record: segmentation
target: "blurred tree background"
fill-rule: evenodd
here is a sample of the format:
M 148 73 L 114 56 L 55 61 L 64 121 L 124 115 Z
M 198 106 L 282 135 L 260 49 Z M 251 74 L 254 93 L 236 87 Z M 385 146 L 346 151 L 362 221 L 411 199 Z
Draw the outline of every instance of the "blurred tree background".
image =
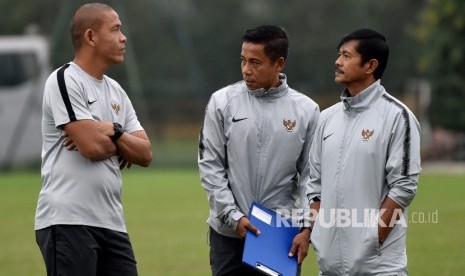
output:
M 267 0 L 175 0 L 133 0 L 129 1 L 105 1 L 118 12 L 123 23 L 123 31 L 128 38 L 125 63 L 111 69 L 107 74 L 120 82 L 130 96 L 147 131 L 154 140 L 156 163 L 190 165 L 196 162 L 196 141 L 205 106 L 210 95 L 219 88 L 241 79 L 240 64 L 241 37 L 245 30 L 261 24 L 275 24 L 284 27 L 290 34 L 290 52 L 285 71 L 291 86 L 315 99 L 323 109 L 337 102 L 342 88 L 334 83 L 334 62 L 337 55 L 336 46 L 343 35 L 357 28 L 366 27 L 375 29 L 385 34 L 391 49 L 388 67 L 382 81 L 389 92 L 402 100 L 413 109 L 426 125 L 429 115 L 434 127 L 438 126 L 465 131 L 465 110 L 460 108 L 465 99 L 464 23 L 465 19 L 463 0 L 404 0 L 381 1 L 357 0 L 295 0 L 291 1 Z M 41 33 L 50 39 L 52 64 L 55 68 L 73 59 L 73 53 L 69 32 L 69 23 L 76 8 L 89 1 L 53 0 L 0 0 L 0 35 L 21 34 L 28 25 L 35 24 Z M 431 81 L 432 103 L 431 113 L 419 114 L 422 109 L 418 107 L 417 85 L 411 84 L 426 78 Z M 165 151 L 172 151 L 183 147 L 190 153 L 169 158 L 163 155 Z
M 433 90 L 430 114 L 432 124 L 459 131 L 465 131 L 465 110 L 463 107 L 465 100 L 465 2 L 460 0 L 430 0 L 421 15 L 421 24 L 418 29 L 417 35 L 422 46 L 423 52 L 418 63 L 418 68 L 421 73 L 429 77 L 431 81 Z

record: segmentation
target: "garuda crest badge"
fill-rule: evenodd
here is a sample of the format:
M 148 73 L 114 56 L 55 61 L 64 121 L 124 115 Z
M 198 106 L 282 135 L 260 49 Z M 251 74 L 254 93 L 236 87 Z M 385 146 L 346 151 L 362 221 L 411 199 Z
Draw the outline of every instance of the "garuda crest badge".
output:
M 113 104 L 111 104 L 111 106 L 113 110 L 117 116 L 119 115 L 120 107 L 120 105 L 115 103 Z
M 294 119 L 294 121 L 283 119 L 283 121 L 284 129 L 288 132 L 292 132 L 295 126 L 296 126 L 296 122 Z
M 366 130 L 362 129 L 362 140 L 365 141 L 369 141 L 374 133 L 374 130 L 370 131 L 369 129 Z

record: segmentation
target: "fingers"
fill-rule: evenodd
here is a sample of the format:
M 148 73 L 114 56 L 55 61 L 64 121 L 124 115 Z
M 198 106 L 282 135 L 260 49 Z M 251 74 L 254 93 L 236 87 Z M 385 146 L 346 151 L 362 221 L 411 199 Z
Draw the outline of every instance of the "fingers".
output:
M 256 235 L 260 235 L 261 233 L 259 229 L 254 226 L 254 225 L 250 223 L 250 220 L 249 222 L 246 226 L 247 229 Z
M 69 138 L 66 138 L 62 144 L 66 149 L 71 151 L 72 150 L 76 150 L 76 151 L 78 150 L 76 146 L 72 140 L 68 137 Z
M 298 247 L 298 245 L 295 241 L 295 239 L 292 244 L 291 248 L 288 255 L 289 257 L 293 257 L 297 251 Z
M 308 253 L 309 243 L 307 235 L 303 233 L 299 233 L 294 239 L 291 248 L 289 252 L 289 257 L 294 257 L 297 253 L 297 259 L 298 265 L 301 265 Z
M 63 141 L 62 145 L 66 147 L 73 142 L 72 141 L 70 138 L 67 138 Z
M 255 226 L 250 223 L 249 219 L 244 216 L 238 222 L 238 224 L 236 228 L 236 232 L 242 239 L 245 238 L 247 231 L 248 230 L 255 234 L 256 235 L 260 235 L 260 231 Z
M 245 217 L 243 217 L 239 219 L 238 224 L 236 228 L 236 232 L 242 239 L 245 238 L 246 232 L 246 224 L 248 223 L 248 219 Z
M 298 255 L 297 253 L 298 261 L 298 265 L 300 265 L 304 262 L 303 261 L 307 255 L 308 253 L 308 246 L 308 245 L 304 247 L 306 248 L 300 247 L 299 246 Z

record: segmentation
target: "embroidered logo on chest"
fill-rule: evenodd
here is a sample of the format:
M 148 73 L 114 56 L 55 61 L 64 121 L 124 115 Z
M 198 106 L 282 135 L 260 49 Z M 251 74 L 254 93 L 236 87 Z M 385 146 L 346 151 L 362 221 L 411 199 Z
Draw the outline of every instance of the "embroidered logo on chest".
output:
M 374 130 L 365 129 L 367 130 L 362 129 L 362 139 L 363 141 L 367 141 L 371 140 L 372 135 L 373 137 L 374 131 Z
M 111 106 L 116 116 L 117 115 L 118 117 L 120 110 L 120 105 L 116 103 L 112 103 L 114 104 L 111 104 Z
M 288 132 L 292 132 L 295 126 L 296 126 L 296 122 L 294 119 L 294 121 L 283 119 L 283 121 L 284 129 Z

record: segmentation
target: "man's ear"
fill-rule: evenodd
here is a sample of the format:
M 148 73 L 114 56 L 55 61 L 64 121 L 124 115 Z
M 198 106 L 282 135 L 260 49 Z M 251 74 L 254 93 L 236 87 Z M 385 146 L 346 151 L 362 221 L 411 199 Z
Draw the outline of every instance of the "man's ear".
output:
M 378 66 L 378 60 L 374 59 L 372 59 L 365 64 L 366 66 L 366 72 L 367 76 L 369 74 L 374 74 L 374 73 Z
M 87 29 L 84 34 L 84 39 L 85 43 L 86 43 L 92 46 L 95 46 L 95 32 L 91 29 Z
M 278 58 L 275 62 L 275 65 L 276 71 L 280 73 L 281 72 L 284 70 L 285 62 L 284 58 L 282 57 Z

